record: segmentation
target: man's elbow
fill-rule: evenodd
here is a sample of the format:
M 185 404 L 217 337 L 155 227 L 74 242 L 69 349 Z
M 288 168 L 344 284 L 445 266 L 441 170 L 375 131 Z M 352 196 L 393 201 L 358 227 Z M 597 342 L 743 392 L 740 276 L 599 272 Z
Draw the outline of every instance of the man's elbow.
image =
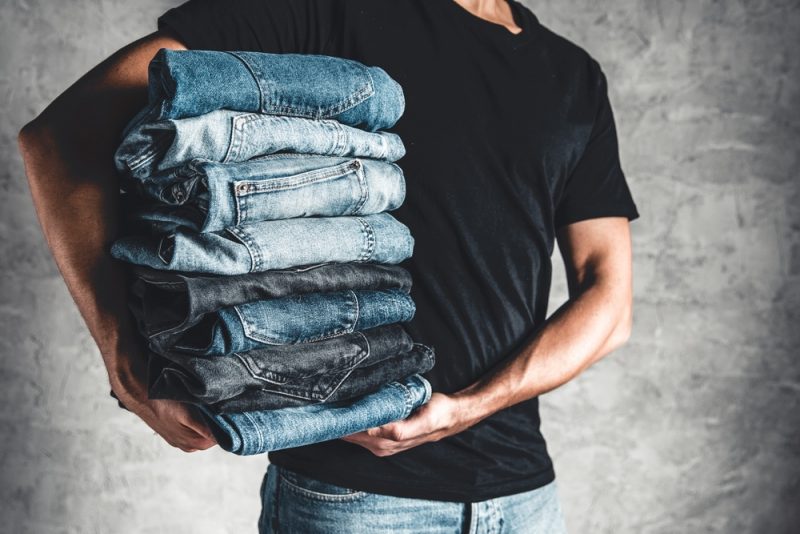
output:
M 611 336 L 610 342 L 611 346 L 611 350 L 615 350 L 627 343 L 631 336 L 633 325 L 633 317 L 632 310 L 633 306 L 631 301 L 627 300 L 623 307 L 618 321 Z
M 33 155 L 37 152 L 37 148 L 42 145 L 46 130 L 41 115 L 23 126 L 19 132 L 17 137 L 18 149 L 24 161 L 27 163 Z

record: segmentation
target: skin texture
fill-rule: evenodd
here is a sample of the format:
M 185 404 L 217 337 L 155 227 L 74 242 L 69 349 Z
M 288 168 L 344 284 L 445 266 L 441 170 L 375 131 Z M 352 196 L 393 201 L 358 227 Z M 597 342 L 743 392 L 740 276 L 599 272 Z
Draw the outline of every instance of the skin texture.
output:
M 133 114 L 146 103 L 147 64 L 159 48 L 185 49 L 175 37 L 156 32 L 124 47 L 75 82 L 19 133 L 19 144 L 39 222 L 58 267 L 103 357 L 112 389 L 122 402 L 170 444 L 190 453 L 214 446 L 214 438 L 189 405 L 172 401 L 147 399 L 144 369 L 144 352 L 126 306 L 127 299 L 123 266 L 108 255 L 108 247 L 118 236 L 118 179 L 112 161 L 121 130 Z M 558 387 L 624 343 L 630 335 L 632 300 L 631 251 L 629 224 L 623 216 L 585 220 L 560 228 L 556 237 L 567 269 L 570 299 L 548 319 L 526 348 L 468 387 L 453 394 L 434 393 L 430 401 L 405 420 L 348 436 L 344 439 L 365 447 L 378 456 L 386 456 L 460 432 L 499 410 Z M 462 7 L 485 19 L 517 32 L 508 4 L 499 0 L 457 0 Z
M 378 456 L 389 456 L 427 442 L 437 441 L 461 431 L 502 409 L 552 390 L 572 379 L 588 367 L 626 342 L 630 335 L 632 323 L 632 255 L 629 223 L 626 217 L 602 217 L 577 222 L 560 228 L 557 233 L 557 241 L 565 263 L 568 280 L 569 299 L 545 321 L 532 340 L 521 352 L 506 360 L 470 386 L 453 394 L 434 393 L 429 401 L 406 419 L 347 436 L 342 439 L 365 447 Z
M 109 256 L 108 247 L 118 235 L 119 184 L 112 157 L 123 127 L 147 101 L 147 65 L 159 48 L 186 48 L 171 36 L 156 33 L 138 40 L 117 52 L 83 76 L 50 104 L 42 113 L 21 130 L 18 141 L 38 218 L 56 263 L 102 355 L 113 391 L 123 403 L 169 443 L 186 451 L 205 449 L 216 444 L 208 430 L 187 405 L 172 401 L 148 400 L 146 393 L 143 350 L 126 306 L 127 299 L 123 265 Z

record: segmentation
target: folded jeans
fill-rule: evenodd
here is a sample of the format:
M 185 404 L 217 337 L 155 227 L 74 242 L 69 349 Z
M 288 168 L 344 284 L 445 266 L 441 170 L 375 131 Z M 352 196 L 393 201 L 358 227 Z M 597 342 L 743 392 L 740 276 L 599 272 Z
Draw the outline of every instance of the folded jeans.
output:
M 131 279 L 130 286 L 129 307 L 136 320 L 139 331 L 146 337 L 161 335 L 178 335 L 199 322 L 205 315 L 224 308 L 255 301 L 279 298 L 309 293 L 332 292 L 347 290 L 372 290 L 396 288 L 408 294 L 412 283 L 410 274 L 403 266 L 382 264 L 346 262 L 342 263 L 323 263 L 299 267 L 272 270 L 231 276 L 158 270 L 138 265 L 127 265 Z
M 226 414 L 216 414 L 201 404 L 198 409 L 221 448 L 238 455 L 251 455 L 327 441 L 406 418 L 416 409 L 429 401 L 432 393 L 430 383 L 418 373 L 401 380 L 391 382 L 372 393 L 352 399 L 330 403 L 323 403 L 272 410 L 250 411 Z
M 371 392 L 388 382 L 431 369 L 435 361 L 434 349 L 412 341 L 401 325 L 393 324 L 356 332 L 321 341 L 259 349 L 214 358 L 171 352 L 162 354 L 150 353 L 148 371 L 148 389 L 150 398 L 162 398 L 208 405 L 215 412 L 232 412 L 279 408 L 340 400 Z
M 317 119 L 335 119 L 343 124 L 371 131 L 391 128 L 404 112 L 405 100 L 401 86 L 380 67 L 368 66 L 350 59 L 316 54 L 280 54 L 244 51 L 178 50 L 160 49 L 151 60 L 148 69 L 148 105 L 133 118 L 123 132 L 123 137 L 138 124 L 160 120 L 193 117 L 221 109 Z
M 140 179 L 159 174 L 194 159 L 223 163 L 235 163 L 278 152 L 378 159 L 393 162 L 405 156 L 405 148 L 399 136 L 389 132 L 370 132 L 344 125 L 335 120 L 270 115 L 221 109 L 197 116 L 183 119 L 170 119 L 138 124 L 129 131 L 115 153 L 115 166 L 125 176 Z
M 140 235 L 123 237 L 112 243 L 111 254 L 117 259 L 158 269 L 233 275 L 326 262 L 371 262 L 391 264 L 398 264 L 412 255 L 414 240 L 408 228 L 386 212 L 367 216 L 307 217 L 262 222 L 227 228 L 224 232 L 198 233 L 181 229 L 163 236 L 146 236 Z
M 405 197 L 405 179 L 400 166 L 380 160 L 296 154 L 275 154 L 244 162 L 230 164 L 191 160 L 163 174 L 147 177 L 128 188 L 125 205 L 126 215 L 132 224 L 152 229 L 147 233 L 170 231 L 182 227 L 199 232 L 221 231 L 228 227 L 270 220 L 317 216 L 368 215 L 394 210 L 401 205 Z
M 151 349 L 157 352 L 175 351 L 204 356 L 221 356 L 269 346 L 311 342 L 387 324 L 406 322 L 412 319 L 415 312 L 415 305 L 409 294 L 403 290 L 393 288 L 374 290 L 348 290 L 326 293 L 306 293 L 274 299 L 254 301 L 218 310 L 205 315 L 202 320 L 188 329 L 179 333 L 152 335 L 148 339 Z

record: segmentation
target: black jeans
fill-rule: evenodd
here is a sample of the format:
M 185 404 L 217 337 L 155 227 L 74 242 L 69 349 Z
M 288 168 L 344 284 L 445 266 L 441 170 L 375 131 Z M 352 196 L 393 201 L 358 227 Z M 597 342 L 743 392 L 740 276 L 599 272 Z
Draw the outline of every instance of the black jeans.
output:
M 375 391 L 386 383 L 430 370 L 435 363 L 434 350 L 422 344 L 414 343 L 401 324 L 391 324 L 335 337 L 316 342 L 282 345 L 219 357 L 194 356 L 178 352 L 150 353 L 148 372 L 149 397 L 176 400 L 207 405 L 210 410 L 220 413 L 273 409 L 348 399 Z

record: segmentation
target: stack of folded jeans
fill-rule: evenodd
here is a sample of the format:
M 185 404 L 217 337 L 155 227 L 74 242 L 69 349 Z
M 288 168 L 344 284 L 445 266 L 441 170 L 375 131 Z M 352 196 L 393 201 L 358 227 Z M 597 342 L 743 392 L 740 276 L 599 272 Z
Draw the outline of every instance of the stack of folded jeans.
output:
M 122 176 L 125 235 L 111 246 L 112 255 L 131 264 L 131 310 L 148 345 L 148 389 L 150 397 L 183 401 L 197 405 L 223 448 L 238 454 L 253 454 L 331 439 L 405 417 L 431 397 L 431 386 L 421 375 L 435 364 L 433 348 L 412 341 L 402 324 L 414 317 L 410 274 L 397 264 L 412 255 L 414 241 L 407 228 L 388 213 L 401 205 L 405 196 L 405 179 L 396 161 L 406 153 L 400 137 L 384 130 L 394 125 L 404 110 L 403 90 L 382 69 L 331 56 L 248 52 L 174 51 L 161 49 L 149 66 L 149 103 L 127 126 L 114 161 Z

